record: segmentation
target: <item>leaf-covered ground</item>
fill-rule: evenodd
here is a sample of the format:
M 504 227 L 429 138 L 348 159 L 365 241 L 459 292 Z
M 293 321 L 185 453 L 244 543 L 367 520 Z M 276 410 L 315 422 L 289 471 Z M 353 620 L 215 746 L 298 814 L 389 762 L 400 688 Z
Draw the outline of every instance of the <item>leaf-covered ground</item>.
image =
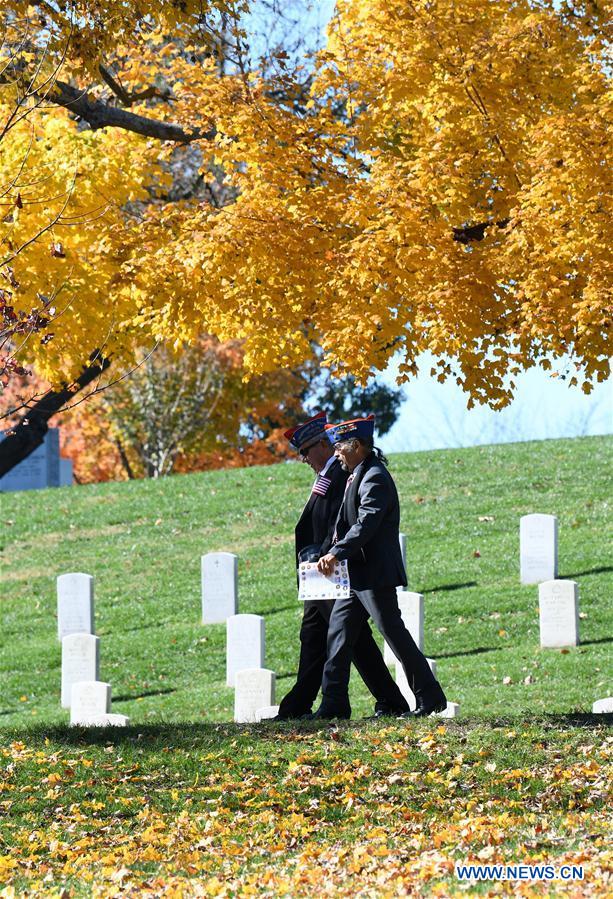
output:
M 469 884 L 472 893 L 605 895 L 612 885 L 606 867 L 612 862 L 607 789 L 613 742 L 604 722 L 569 720 L 422 723 L 323 727 L 198 725 L 147 727 L 109 735 L 65 729 L 27 731 L 5 743 L 2 792 L 4 857 L 0 863 L 1 878 L 20 894 L 38 895 L 239 896 L 354 896 L 448 895 L 462 891 L 453 864 L 541 863 L 584 866 L 583 882 Z
M 145 482 L 0 495 L 3 547 L 0 722 L 3 771 L 0 799 L 0 895 L 188 896 L 197 895 L 379 896 L 480 893 L 606 895 L 612 890 L 607 876 L 605 783 L 610 719 L 589 714 L 594 700 L 611 694 L 611 479 L 613 440 L 589 438 L 392 456 L 391 466 L 402 500 L 402 529 L 408 536 L 409 587 L 425 594 L 425 652 L 434 659 L 449 698 L 461 703 L 461 720 L 373 725 L 358 720 L 372 710 L 372 700 L 356 676 L 350 688 L 355 720 L 340 727 L 232 726 L 232 691 L 225 686 L 225 627 L 200 624 L 200 554 L 225 549 L 239 554 L 240 610 L 265 616 L 267 665 L 277 673 L 277 697 L 294 683 L 301 609 L 295 597 L 292 530 L 309 490 L 312 473 L 301 464 L 216 472 Z M 96 578 L 96 628 L 101 640 L 101 678 L 113 684 L 113 710 L 130 716 L 133 725 L 124 733 L 87 733 L 66 727 L 68 713 L 59 707 L 60 649 L 57 639 L 55 577 L 67 571 L 86 571 Z M 537 587 L 519 585 L 519 516 L 534 511 L 554 513 L 560 521 L 560 576 L 579 582 L 581 645 L 565 650 L 542 650 L 539 645 Z M 530 862 L 583 864 L 586 879 L 579 883 L 461 883 L 454 874 L 454 863 Z

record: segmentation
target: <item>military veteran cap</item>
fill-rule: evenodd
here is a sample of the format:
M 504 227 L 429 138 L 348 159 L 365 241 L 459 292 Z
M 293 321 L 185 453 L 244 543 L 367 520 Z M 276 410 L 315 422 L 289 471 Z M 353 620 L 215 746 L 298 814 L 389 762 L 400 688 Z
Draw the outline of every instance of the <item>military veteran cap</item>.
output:
M 335 443 L 356 438 L 367 439 L 372 439 L 374 431 L 375 418 L 372 414 L 367 417 L 347 421 L 334 425 L 326 425 L 326 433 L 331 443 Z
M 327 416 L 325 412 L 320 412 L 316 416 L 297 426 L 288 430 L 284 434 L 285 437 L 296 450 L 300 452 L 313 445 L 326 436 L 325 428 L 327 423 Z

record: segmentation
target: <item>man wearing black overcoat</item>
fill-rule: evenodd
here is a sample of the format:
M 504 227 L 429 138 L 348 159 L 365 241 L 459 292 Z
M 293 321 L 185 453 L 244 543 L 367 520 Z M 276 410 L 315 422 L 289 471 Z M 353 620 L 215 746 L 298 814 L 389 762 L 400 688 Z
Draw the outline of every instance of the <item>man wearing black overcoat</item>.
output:
M 406 586 L 407 581 L 399 544 L 400 507 L 396 487 L 382 456 L 373 443 L 374 416 L 326 426 L 335 454 L 349 475 L 330 550 L 320 556 L 318 566 L 324 575 L 330 573 L 336 561 L 348 560 L 351 595 L 336 601 L 329 624 L 327 657 L 322 680 L 322 704 L 314 716 L 322 718 L 348 717 L 350 710 L 348 693 L 349 671 L 353 648 L 367 620 L 371 617 L 403 667 L 417 703 L 415 711 L 406 714 L 420 717 L 446 708 L 446 699 L 427 662 L 402 620 L 397 599 L 397 586 Z
M 301 561 L 313 561 L 328 550 L 332 542 L 334 527 L 343 498 L 348 475 L 334 456 L 331 444 L 325 432 L 326 413 L 320 413 L 307 422 L 286 432 L 285 436 L 317 475 L 309 498 L 295 527 L 295 543 L 296 565 Z M 335 600 L 306 601 L 300 633 L 301 650 L 296 684 L 280 703 L 278 719 L 299 718 L 310 715 L 313 703 L 320 689 L 326 656 L 328 625 Z M 408 704 L 391 676 L 369 627 L 367 622 L 356 636 L 351 657 L 362 678 L 376 699 L 375 717 L 400 715 L 408 709 Z

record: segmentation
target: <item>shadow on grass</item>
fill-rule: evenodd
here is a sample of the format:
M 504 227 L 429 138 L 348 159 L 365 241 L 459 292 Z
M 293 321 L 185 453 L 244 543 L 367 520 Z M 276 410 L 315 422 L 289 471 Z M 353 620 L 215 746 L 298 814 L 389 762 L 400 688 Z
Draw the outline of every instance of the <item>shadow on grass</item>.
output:
M 101 628 L 98 633 L 99 636 L 104 636 L 117 635 L 151 629 L 157 629 L 174 625 L 176 622 L 172 620 L 164 620 L 166 621 L 153 622 L 145 624 L 141 624 L 128 627 L 119 626 L 114 628 Z
M 451 591 L 478 586 L 476 581 L 471 581 L 469 582 L 459 583 L 437 586 L 423 591 L 424 594 L 429 593 Z
M 272 617 L 281 613 L 294 610 L 297 608 L 297 603 L 292 604 L 282 607 L 276 608 L 271 611 L 267 611 L 260 613 L 266 617 Z
M 613 572 L 613 567 L 609 566 L 602 566 L 591 569 L 570 574 L 558 575 L 559 578 L 568 579 L 572 579 L 580 577 L 594 574 L 607 573 Z
M 151 696 L 156 696 L 170 694 L 177 692 L 175 688 L 166 688 L 164 689 L 150 690 L 132 694 L 122 694 L 113 697 L 113 703 L 130 701 Z
M 475 655 L 496 651 L 503 647 L 489 647 L 481 647 L 460 651 L 448 653 L 436 653 L 436 659 L 446 658 L 450 658 Z
M 613 642 L 613 637 L 608 637 L 604 638 L 601 638 L 589 640 L 582 640 L 579 645 L 581 646 L 592 645 L 604 644 Z
M 179 750 L 201 752 L 214 749 L 235 754 L 238 740 L 243 737 L 248 745 L 258 738 L 263 742 L 280 740 L 295 744 L 309 740 L 313 734 L 325 732 L 336 742 L 343 739 L 343 732 L 348 732 L 347 737 L 354 737 L 357 729 L 368 734 L 383 727 L 388 730 L 387 737 L 393 739 L 389 733 L 390 727 L 398 727 L 399 731 L 409 728 L 421 733 L 431 729 L 434 722 L 445 726 L 450 736 L 456 735 L 461 737 L 472 731 L 526 727 L 538 728 L 546 733 L 559 731 L 604 729 L 613 725 L 613 714 L 571 713 L 528 716 L 522 715 L 487 718 L 444 719 L 434 718 L 408 722 L 391 721 L 387 719 L 377 722 L 360 720 L 325 722 L 311 721 L 263 722 L 258 724 L 210 723 L 183 721 L 168 723 L 132 725 L 128 727 L 94 728 L 71 727 L 67 725 L 44 726 L 38 725 L 13 731 L 5 730 L 3 736 L 9 740 L 14 739 L 34 745 L 39 742 L 46 745 L 60 744 L 70 747 L 108 746 L 131 747 L 149 752 Z

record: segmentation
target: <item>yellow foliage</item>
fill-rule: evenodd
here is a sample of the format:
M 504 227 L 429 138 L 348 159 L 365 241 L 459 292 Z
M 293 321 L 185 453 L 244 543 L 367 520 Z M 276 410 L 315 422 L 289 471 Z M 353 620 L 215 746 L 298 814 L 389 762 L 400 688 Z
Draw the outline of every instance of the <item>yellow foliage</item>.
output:
M 65 66 L 78 87 L 105 98 L 103 85 L 91 86 L 96 62 L 103 58 L 128 93 L 164 80 L 173 98 L 135 101 L 129 112 L 215 134 L 182 147 L 117 128 L 86 130 L 53 104 L 34 110 L 3 139 L 0 184 L 5 186 L 1 246 L 12 254 L 57 217 L 57 223 L 15 257 L 14 305 L 25 310 L 36 305 L 36 294 L 56 295 L 52 342 L 28 350 L 45 376 L 74 375 L 96 346 L 125 363 L 148 341 L 195 342 L 204 330 L 223 341 L 242 339 L 249 372 L 294 366 L 309 354 L 312 339 L 322 344 L 327 364 L 365 379 L 400 351 L 402 379 L 412 376 L 417 355 L 428 350 L 441 359 L 440 378 L 455 377 L 472 399 L 503 407 L 513 394 L 507 378 L 549 356 L 570 353 L 587 385 L 607 376 L 612 317 L 607 266 L 610 185 L 605 153 L 610 108 L 598 4 L 591 16 L 570 15 L 564 4 L 504 0 L 338 0 L 307 103 L 297 111 L 275 97 L 298 91 L 295 80 L 233 70 L 222 76 L 194 15 L 229 11 L 234 30 L 242 7 L 228 3 L 80 3 L 92 23 L 70 45 Z M 220 206 L 197 199 L 168 199 L 171 167 L 195 160 L 203 179 L 215 172 L 232 198 Z M 58 23 L 56 47 L 67 32 Z M 10 91 L 0 112 L 9 115 Z

